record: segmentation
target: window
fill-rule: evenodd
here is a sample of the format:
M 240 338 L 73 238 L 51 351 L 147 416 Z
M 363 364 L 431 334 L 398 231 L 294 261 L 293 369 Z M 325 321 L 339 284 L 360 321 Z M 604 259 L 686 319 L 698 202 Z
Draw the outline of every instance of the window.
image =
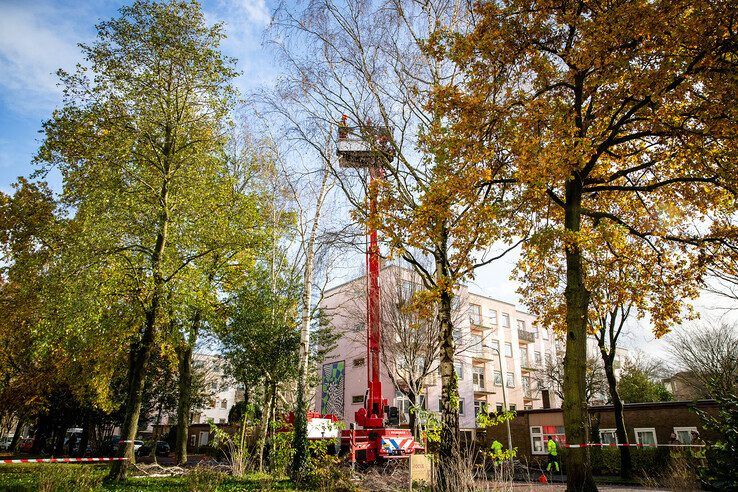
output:
M 600 429 L 600 442 L 603 444 L 616 444 L 617 442 L 616 429 Z
M 363 404 L 364 400 L 364 395 L 356 395 L 352 396 L 352 404 Z
M 484 367 L 477 367 L 475 366 L 472 371 L 474 390 L 480 389 L 483 390 L 485 387 Z
M 487 411 L 487 404 L 485 401 L 481 400 L 475 400 L 474 403 L 474 412 L 475 418 L 481 413 L 486 413 Z
M 217 382 L 212 382 L 211 385 L 211 390 L 216 390 L 218 389 L 218 385 Z
M 501 372 L 497 371 L 494 371 L 494 385 L 497 386 L 502 386 L 502 376 Z
M 226 422 L 225 418 L 219 418 L 219 423 L 222 424 L 226 423 Z
M 497 311 L 493 309 L 490 309 L 489 311 L 489 315 L 491 323 L 491 324 L 496 326 L 498 323 L 498 318 Z
M 539 337 L 539 332 L 538 327 L 534 326 L 530 329 L 533 331 L 534 335 L 534 336 L 537 340 Z
M 512 412 L 516 411 L 516 404 L 509 404 L 509 410 Z
M 506 375 L 506 387 L 510 388 L 514 388 L 515 386 L 514 372 L 507 372 Z
M 547 454 L 546 447 L 548 438 L 551 437 L 561 445 L 566 444 L 566 439 L 564 426 L 530 426 L 531 443 L 531 447 L 533 454 L 543 455 Z
M 221 402 L 221 408 L 223 409 L 227 409 L 227 400 L 225 399 L 224 398 Z
M 503 411 L 503 405 L 501 403 L 497 403 L 496 406 L 496 412 L 497 414 L 501 414 Z
M 353 326 L 353 331 L 356 332 L 360 332 L 365 331 L 365 323 L 361 322 Z
M 534 355 L 535 357 L 535 363 L 540 366 L 542 363 L 542 359 L 541 352 L 536 350 Z
M 634 431 L 636 442 L 638 444 L 649 445 L 653 445 L 657 444 L 657 440 L 655 430 L 654 428 L 635 428 Z
M 503 319 L 502 320 L 502 324 L 503 328 L 510 328 L 510 315 L 506 313 L 503 313 L 502 315 Z
M 513 355 L 512 349 L 512 345 L 510 342 L 506 342 L 504 346 L 504 353 L 505 357 L 512 357 Z
M 543 328 L 542 331 L 542 336 L 543 340 L 547 340 L 549 339 L 548 330 L 547 328 Z
M 365 359 L 364 357 L 361 357 L 353 359 L 353 366 L 356 367 L 360 367 L 364 365 L 365 363 Z
M 521 382 L 525 395 L 529 395 L 531 390 L 530 385 L 530 377 L 528 376 L 522 376 L 521 378 Z
M 499 354 L 499 340 L 491 340 L 491 347 L 496 350 L 496 355 Z
M 527 346 L 521 346 L 520 349 L 520 361 L 521 367 L 530 367 L 529 363 L 528 354 L 528 350 Z
M 470 304 L 468 312 L 470 319 L 471 324 L 481 325 L 482 318 L 481 311 L 481 306 L 476 304 Z
M 517 321 L 517 325 L 518 329 L 525 330 L 526 326 L 525 321 L 523 320 L 518 319 Z
M 463 380 L 463 375 L 464 377 L 463 370 L 463 364 L 459 362 L 455 362 L 454 365 L 454 369 L 459 380 Z
M 674 432 L 676 435 L 678 440 L 683 444 L 692 444 L 692 432 L 697 432 L 697 427 L 674 427 Z

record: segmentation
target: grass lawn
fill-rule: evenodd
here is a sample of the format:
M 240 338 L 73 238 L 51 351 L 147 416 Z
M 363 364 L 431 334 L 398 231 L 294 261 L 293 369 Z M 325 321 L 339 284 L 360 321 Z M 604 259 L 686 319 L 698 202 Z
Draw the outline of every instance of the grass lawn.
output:
M 121 483 L 111 484 L 103 484 L 88 488 L 66 480 L 79 480 L 79 476 L 87 476 L 98 482 L 107 474 L 110 465 L 84 464 L 30 464 L 4 465 L 0 466 L 0 490 L 16 492 L 36 491 L 40 490 L 40 485 L 48 484 L 44 491 L 90 490 L 101 491 L 164 491 L 199 490 L 203 487 L 195 485 L 190 477 L 168 477 L 162 478 L 140 477 L 132 477 Z M 272 490 L 293 491 L 297 490 L 287 478 L 274 479 L 265 474 L 251 474 L 241 478 L 227 476 L 217 487 L 217 491 L 247 491 L 268 489 Z

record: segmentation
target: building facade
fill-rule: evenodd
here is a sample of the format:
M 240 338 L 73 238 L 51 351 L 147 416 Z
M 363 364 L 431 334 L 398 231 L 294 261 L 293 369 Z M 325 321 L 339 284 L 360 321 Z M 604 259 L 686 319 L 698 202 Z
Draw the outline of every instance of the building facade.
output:
M 505 405 L 514 410 L 539 408 L 560 405 L 554 392 L 541 386 L 534 373 L 544 369 L 546 359 L 558 357 L 554 333 L 536 325 L 534 317 L 509 303 L 471 292 L 463 285 L 455 294 L 454 319 L 456 347 L 455 367 L 459 382 L 460 402 L 460 424 L 463 429 L 476 429 L 476 413 L 483 410 L 500 411 Z M 316 411 L 335 414 L 348 423 L 354 422 L 354 413 L 363 406 L 367 383 L 367 355 L 365 313 L 365 277 L 360 277 L 325 292 L 321 307 L 337 333 L 341 334 L 336 347 L 327 357 L 322 368 L 321 384 L 316 393 Z M 382 309 L 400 309 L 399 305 L 407 302 L 413 291 L 421 290 L 413 272 L 396 266 L 387 266 L 381 270 L 380 282 L 383 298 Z M 401 424 L 409 419 L 410 404 L 394 384 L 387 366 L 398 367 L 393 359 L 403 354 L 385 354 L 381 366 L 383 393 L 389 404 L 400 409 Z M 429 411 L 439 412 L 441 386 L 437 363 L 425 379 L 419 404 Z M 396 302 L 385 302 L 395 296 Z M 421 356 L 416 362 L 425 362 Z

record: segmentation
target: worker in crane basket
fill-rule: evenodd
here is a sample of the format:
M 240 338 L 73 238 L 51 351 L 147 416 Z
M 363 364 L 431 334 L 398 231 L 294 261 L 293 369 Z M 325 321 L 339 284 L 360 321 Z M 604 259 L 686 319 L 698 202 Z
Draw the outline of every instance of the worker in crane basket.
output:
M 548 456 L 548 460 L 547 471 L 551 472 L 551 467 L 553 463 L 556 472 L 559 472 L 558 453 L 558 445 L 552 436 L 548 436 L 547 446 Z

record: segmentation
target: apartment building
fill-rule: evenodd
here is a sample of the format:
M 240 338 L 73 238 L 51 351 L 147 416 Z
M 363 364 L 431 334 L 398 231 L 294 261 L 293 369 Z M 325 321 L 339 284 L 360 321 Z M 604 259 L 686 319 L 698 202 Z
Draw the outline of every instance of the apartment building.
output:
M 463 429 L 476 429 L 476 414 L 486 407 L 490 411 L 502 410 L 506 400 L 509 409 L 532 409 L 560 405 L 553 392 L 540 386 L 534 372 L 543 369 L 546 359 L 558 356 L 554 333 L 536 325 L 534 317 L 509 303 L 469 291 L 466 286 L 461 286 L 455 294 L 454 321 L 457 348 L 455 366 L 459 381 L 460 403 L 460 424 Z M 347 423 L 354 422 L 354 414 L 363 404 L 367 384 L 365 306 L 365 277 L 361 276 L 327 291 L 321 306 L 329 317 L 336 332 L 342 335 L 332 353 L 328 355 L 322 369 L 322 383 L 316 393 L 316 411 L 336 414 Z M 412 271 L 392 265 L 381 269 L 380 280 L 383 298 L 382 309 L 394 309 L 393 304 L 405 302 L 412 292 L 419 289 L 419 282 Z M 390 405 L 400 407 L 401 421 L 407 421 L 410 404 L 394 386 L 388 370 L 388 359 L 398 355 L 385 353 L 381 379 L 384 393 Z M 440 379 L 436 365 L 428 377 L 420 401 L 428 411 L 438 411 L 441 392 Z M 386 302 L 394 296 L 397 302 Z
M 192 409 L 190 416 L 190 424 L 206 424 L 210 422 L 221 424 L 227 423 L 230 410 L 237 402 L 243 400 L 243 390 L 230 378 L 225 373 L 223 367 L 223 360 L 221 356 L 202 353 L 194 353 L 193 358 L 193 372 L 203 379 L 205 398 L 204 404 Z M 141 434 L 153 433 L 155 428 L 166 429 L 176 424 L 176 413 L 170 414 L 150 415 L 147 426 Z

